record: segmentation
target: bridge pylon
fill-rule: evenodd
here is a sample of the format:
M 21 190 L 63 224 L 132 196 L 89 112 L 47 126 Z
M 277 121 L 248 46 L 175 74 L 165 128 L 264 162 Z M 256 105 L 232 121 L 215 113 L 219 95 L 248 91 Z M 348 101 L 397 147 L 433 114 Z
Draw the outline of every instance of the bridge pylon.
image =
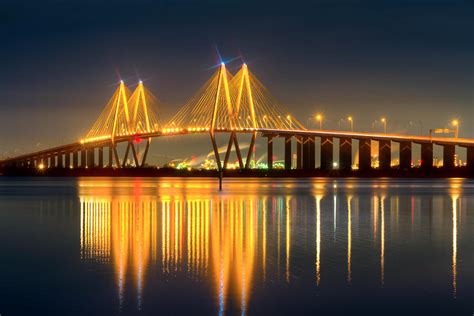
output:
M 189 133 L 196 133 L 209 132 L 218 170 L 226 169 L 231 152 L 234 146 L 240 168 L 250 168 L 251 156 L 254 150 L 258 131 L 265 129 L 285 130 L 298 129 L 304 129 L 303 125 L 297 120 L 276 100 L 256 77 L 249 70 L 245 63 L 234 77 L 228 70 L 223 62 L 219 68 L 194 96 L 169 122 L 165 127 L 165 131 L 184 130 Z M 215 133 L 230 133 L 228 144 L 223 163 L 219 154 Z M 251 140 L 244 164 L 237 136 L 241 133 L 251 134 Z
M 153 95 L 144 85 L 142 81 L 140 81 L 132 94 L 122 81 L 121 81 L 115 92 L 94 124 L 86 136 L 81 142 L 85 148 L 89 148 L 89 150 L 94 150 L 95 146 L 110 146 L 109 157 L 115 161 L 115 166 L 119 168 L 125 166 L 130 152 L 132 153 L 133 162 L 136 167 L 144 166 L 151 141 L 150 135 L 161 131 L 161 125 L 159 121 L 158 116 L 154 110 L 157 104 L 157 100 Z M 127 142 L 124 158 L 120 159 L 116 145 L 121 142 Z M 144 139 L 146 139 L 146 144 L 143 153 L 139 152 L 138 144 Z M 110 161 L 108 165 L 113 165 Z

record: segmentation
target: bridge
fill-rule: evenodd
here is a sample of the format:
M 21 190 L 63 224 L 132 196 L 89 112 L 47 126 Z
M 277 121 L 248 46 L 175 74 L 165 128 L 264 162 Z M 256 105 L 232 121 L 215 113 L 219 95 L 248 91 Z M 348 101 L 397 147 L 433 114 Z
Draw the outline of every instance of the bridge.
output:
M 352 168 L 352 149 L 356 140 L 358 141 L 359 161 L 359 170 L 372 170 L 371 146 L 373 141 L 378 142 L 378 169 L 390 169 L 392 158 L 392 143 L 399 143 L 399 169 L 410 169 L 412 165 L 412 144 L 421 144 L 421 167 L 427 169 L 433 168 L 433 146 L 438 145 L 443 147 L 443 169 L 455 168 L 455 146 L 466 148 L 467 155 L 466 164 L 470 171 L 474 170 L 474 139 L 445 137 L 417 136 L 383 133 L 352 132 L 308 129 L 274 98 L 266 88 L 245 65 L 233 76 L 223 62 L 211 77 L 187 103 L 167 122 L 162 124 L 156 112 L 157 103 L 152 93 L 140 82 L 132 93 L 122 80 L 97 120 L 84 138 L 69 144 L 5 159 L 0 162 L 0 168 L 121 168 L 125 167 L 131 154 L 132 167 L 145 167 L 152 138 L 194 134 L 209 134 L 218 171 L 227 170 L 231 152 L 234 148 L 240 169 L 250 169 L 251 156 L 258 136 L 266 138 L 267 148 L 267 164 L 269 169 L 273 168 L 274 149 L 273 144 L 276 139 L 284 139 L 284 169 L 294 168 L 308 170 L 315 169 L 316 153 L 320 155 L 320 170 L 330 170 L 334 168 L 334 149 L 338 149 L 339 157 L 338 169 L 347 170 Z M 219 152 L 216 137 L 217 133 L 228 135 L 228 144 L 223 158 Z M 247 134 L 250 138 L 250 144 L 247 152 L 243 152 L 239 145 L 237 134 Z M 296 142 L 296 164 L 292 166 L 292 142 Z M 124 147 L 124 154 L 119 156 L 118 146 Z M 138 144 L 142 142 L 146 145 L 140 153 Z M 335 148 L 335 139 L 339 139 L 338 148 Z M 317 137 L 320 145 L 316 149 Z

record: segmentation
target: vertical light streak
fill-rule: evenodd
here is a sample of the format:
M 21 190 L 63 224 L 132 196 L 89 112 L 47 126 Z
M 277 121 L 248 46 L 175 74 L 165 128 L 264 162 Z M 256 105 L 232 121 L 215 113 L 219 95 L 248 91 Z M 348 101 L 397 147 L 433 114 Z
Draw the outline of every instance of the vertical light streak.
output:
M 372 211 L 373 221 L 373 235 L 374 243 L 375 243 L 377 239 L 377 235 L 378 217 L 379 205 L 379 201 L 378 197 L 374 195 L 373 198 L 373 207 Z
M 166 257 L 165 247 L 166 239 L 165 241 L 166 235 L 166 226 L 165 228 L 166 215 L 167 203 L 166 201 L 162 201 L 162 208 L 161 213 L 162 217 L 161 222 L 162 229 L 161 227 L 162 233 L 161 243 L 162 263 L 162 270 L 164 273 L 165 269 L 165 255 Z
M 278 257 L 277 261 L 278 273 L 278 278 L 280 278 L 280 273 L 281 253 L 281 207 L 280 203 L 278 203 L 277 216 L 277 253 Z
M 171 202 L 170 205 L 170 209 L 169 207 L 166 211 L 166 271 L 169 272 L 170 270 L 170 266 L 171 256 L 170 251 L 171 253 L 171 246 L 170 248 L 171 243 L 170 239 L 171 231 L 170 219 L 171 215 Z
M 291 220 L 290 199 L 288 196 L 286 199 L 286 280 L 288 284 L 290 281 L 290 257 L 291 237 Z
M 263 278 L 265 281 L 266 277 L 266 265 L 267 239 L 266 233 L 267 225 L 267 214 L 266 216 L 267 211 L 266 198 L 264 198 L 263 203 L 263 218 L 262 223 L 263 227 L 262 250 L 262 256 L 263 274 Z
M 458 217 L 457 210 L 457 206 L 458 196 L 453 194 L 452 199 L 452 275 L 453 297 L 456 298 L 457 294 L 457 215 Z
M 187 207 L 187 211 L 186 215 L 187 221 L 187 237 L 186 235 L 187 243 L 187 270 L 189 274 L 191 267 L 191 210 L 189 201 L 186 202 Z
M 175 201 L 174 216 L 174 249 L 174 253 L 173 264 L 175 268 L 177 267 L 179 248 L 179 215 L 180 205 L 179 201 Z
M 352 223 L 351 204 L 352 196 L 348 196 L 347 198 L 348 212 L 347 210 L 348 222 L 348 228 L 347 226 L 348 232 L 348 237 L 347 244 L 348 242 L 347 255 L 347 280 L 349 287 L 351 284 L 352 279 L 351 264 L 351 258 L 352 238 Z
M 384 207 L 385 201 L 385 196 L 382 196 L 381 199 L 381 251 L 380 255 L 381 275 L 381 284 L 382 288 L 384 285 L 384 281 L 385 267 L 384 263 L 385 249 L 385 211 Z
M 321 277 L 321 272 L 320 268 L 321 268 L 320 264 L 321 264 L 320 258 L 320 254 L 321 232 L 321 226 L 320 228 L 321 223 L 320 214 L 321 212 L 320 207 L 320 203 L 322 198 L 323 197 L 318 195 L 317 197 L 316 195 L 316 282 L 317 286 L 319 286 Z
M 84 252 L 85 248 L 84 239 L 84 214 L 84 201 L 81 197 L 80 202 L 80 215 L 81 213 L 80 222 L 80 242 L 81 254 L 80 252 L 81 260 L 85 259 L 84 258 Z
M 205 221 L 205 273 L 207 274 L 208 269 L 209 253 L 209 228 L 210 214 L 211 210 L 210 205 L 206 200 L 205 203 L 205 210 L 206 214 Z
M 334 242 L 336 238 L 337 214 L 337 196 L 338 195 L 334 194 L 333 199 L 333 228 Z

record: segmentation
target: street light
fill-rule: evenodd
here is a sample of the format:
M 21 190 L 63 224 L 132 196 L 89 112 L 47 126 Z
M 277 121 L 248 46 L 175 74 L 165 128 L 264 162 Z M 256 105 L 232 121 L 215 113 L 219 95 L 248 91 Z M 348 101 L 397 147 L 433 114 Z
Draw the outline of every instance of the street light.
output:
M 455 137 L 456 138 L 458 138 L 459 132 L 459 121 L 455 119 L 455 120 L 452 121 L 452 125 L 456 128 Z
M 348 116 L 347 119 L 350 123 L 351 131 L 353 131 L 353 120 L 352 116 Z
M 382 117 L 381 120 L 382 124 L 383 122 L 384 128 L 384 133 L 387 133 L 387 122 L 385 117 Z
M 316 116 L 316 120 L 319 121 L 320 130 L 322 130 L 322 120 L 323 118 L 321 114 L 317 114 Z

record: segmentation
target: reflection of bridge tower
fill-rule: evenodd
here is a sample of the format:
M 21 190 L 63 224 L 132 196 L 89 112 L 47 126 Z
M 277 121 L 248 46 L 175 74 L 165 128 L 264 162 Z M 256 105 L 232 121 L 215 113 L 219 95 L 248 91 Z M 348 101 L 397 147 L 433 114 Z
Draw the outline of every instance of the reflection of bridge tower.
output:
M 228 294 L 231 290 L 231 279 L 233 276 L 233 289 L 239 298 L 241 308 L 244 315 L 248 304 L 254 271 L 254 267 L 256 259 L 257 228 L 258 224 L 256 204 L 255 201 L 242 201 L 228 201 L 226 206 L 221 204 L 213 213 L 212 230 L 212 246 L 211 244 L 213 263 L 213 268 L 221 313 L 224 311 Z M 222 213 L 225 207 L 227 214 Z
M 297 209 L 295 200 L 285 197 L 262 198 L 250 195 L 222 197 L 182 196 L 169 193 L 168 189 L 163 189 L 160 199 L 145 197 L 140 192 L 139 183 L 128 191 L 120 184 L 111 190 L 109 186 L 99 182 L 90 187 L 80 183 L 81 219 L 81 258 L 86 262 L 100 262 L 111 267 L 114 271 L 118 300 L 121 307 L 126 308 L 130 304 L 125 300 L 133 294 L 136 299 L 137 310 L 143 306 L 146 281 L 158 272 L 170 279 L 185 274 L 194 279 L 210 278 L 221 311 L 238 305 L 245 314 L 251 301 L 253 284 L 258 277 L 266 278 L 267 263 L 278 261 L 277 265 L 269 265 L 272 273 L 277 269 L 279 277 L 281 267 L 287 281 L 291 281 L 290 260 L 292 242 L 293 210 Z M 271 234 L 270 240 L 278 239 L 278 243 L 267 243 L 267 234 Z M 120 188 L 120 194 L 114 197 L 115 188 Z
M 81 237 L 81 259 L 83 260 L 101 263 L 109 263 L 111 253 L 110 226 L 110 204 L 105 199 L 104 201 L 91 199 L 89 200 L 85 200 L 81 199 L 80 203 L 81 207 L 81 225 L 80 229 Z
M 120 305 L 122 303 L 125 292 L 125 285 L 130 275 L 137 289 L 137 307 L 141 308 L 145 275 L 151 257 L 156 259 L 157 239 L 156 203 L 152 201 L 142 201 L 138 203 L 128 200 L 81 198 L 81 256 L 82 260 L 107 263 L 111 262 L 115 269 Z
M 161 202 L 161 249 L 162 271 L 166 273 L 181 271 L 183 262 L 187 261 L 187 272 L 195 275 L 207 272 L 209 256 L 210 214 L 211 204 L 210 200 L 192 199 L 185 202 L 177 200 L 173 201 L 166 200 Z

